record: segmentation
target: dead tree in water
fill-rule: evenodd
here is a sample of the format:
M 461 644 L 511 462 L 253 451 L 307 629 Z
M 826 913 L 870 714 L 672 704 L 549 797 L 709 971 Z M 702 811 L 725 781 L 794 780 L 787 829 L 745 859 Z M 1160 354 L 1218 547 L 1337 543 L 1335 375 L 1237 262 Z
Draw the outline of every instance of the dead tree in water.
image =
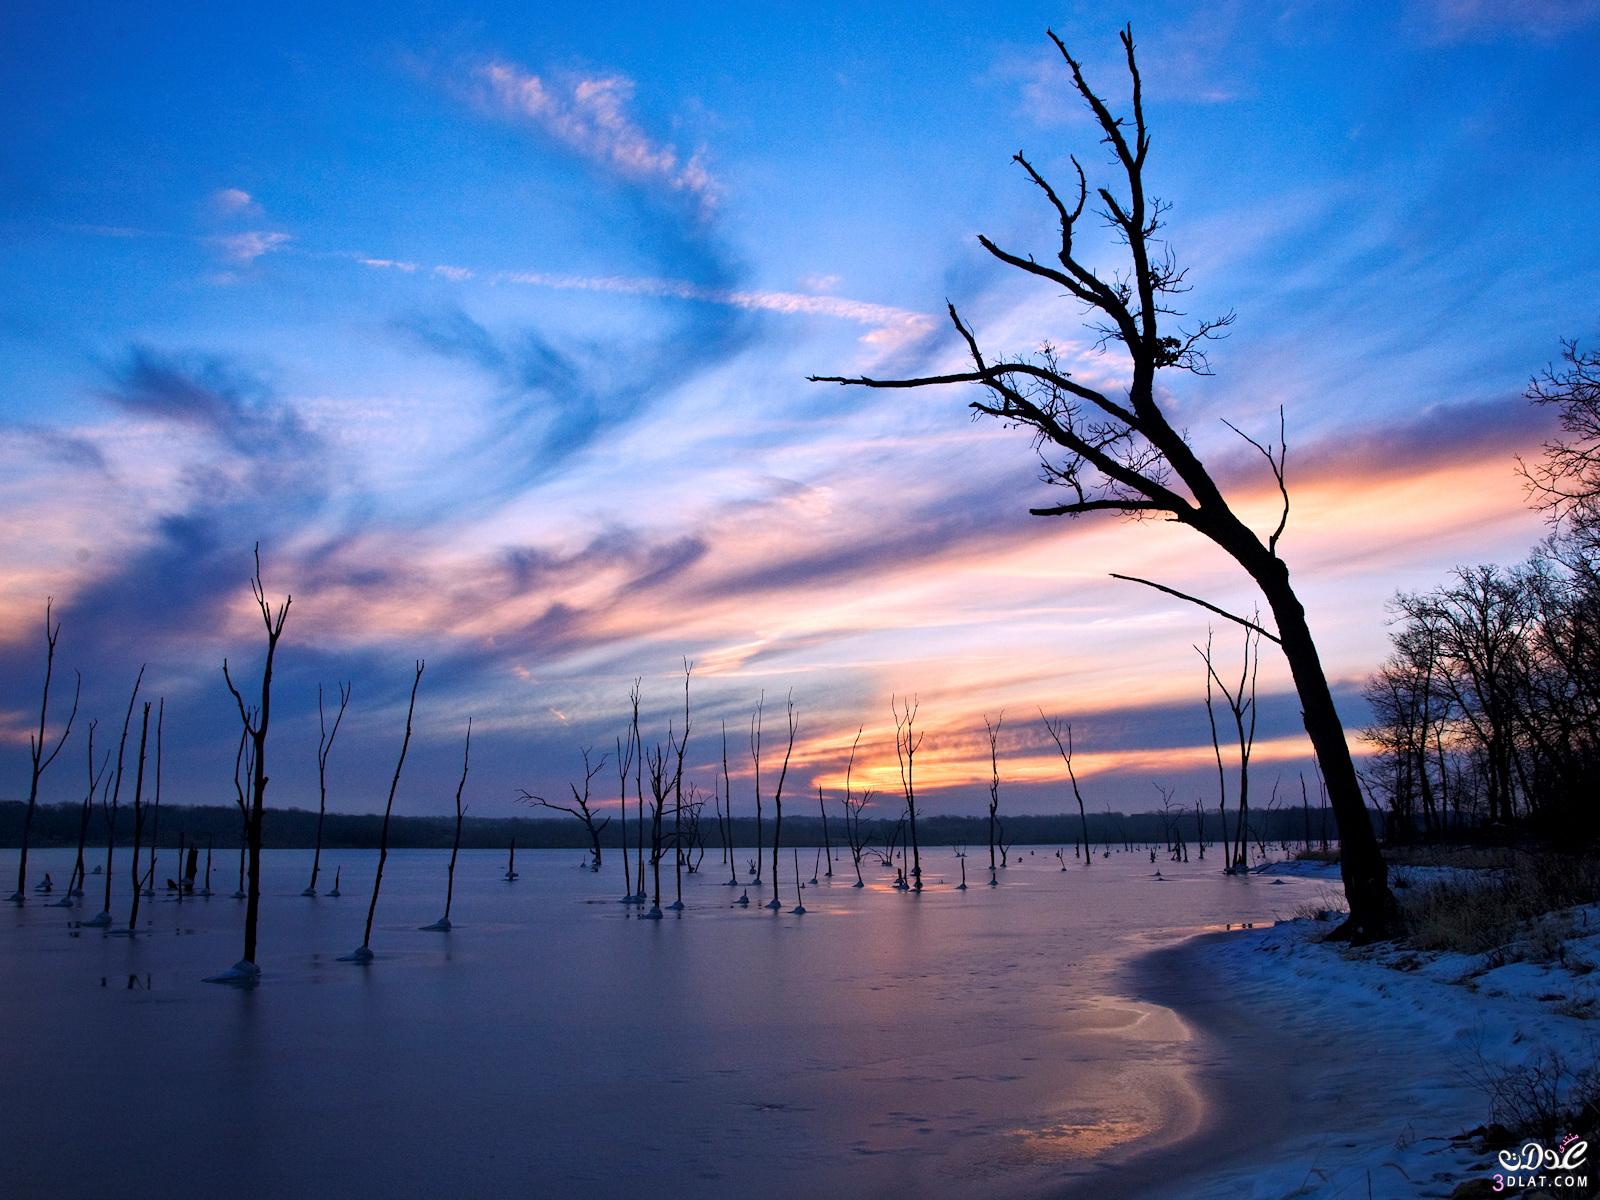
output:
M 1092 863 L 1084 803 L 1078 783 L 1073 762 L 1073 737 L 1070 723 L 1058 719 L 1053 722 L 1041 709 L 1040 716 L 1050 736 L 1056 745 L 1066 767 L 1074 796 L 1080 812 L 1080 826 L 1084 861 L 1086 866 Z
M 1086 80 L 1080 63 L 1054 33 L 1050 34 L 1121 173 L 1123 196 L 1108 186 L 1094 189 L 1099 211 L 1128 256 L 1109 280 L 1089 266 L 1076 240 L 1091 192 L 1075 158 L 1076 194 L 1063 197 L 1021 152 L 1013 158 L 1046 199 L 1060 227 L 1053 263 L 1006 250 L 984 236 L 979 245 L 1000 262 L 1063 293 L 1089 311 L 1102 347 L 1119 348 L 1127 357 L 1124 394 L 1108 394 L 1072 370 L 1049 345 L 1034 357 L 991 360 L 952 304 L 948 314 L 973 364 L 969 370 L 916 378 L 812 377 L 822 382 L 901 389 L 961 383 L 983 389 L 971 408 L 1031 434 L 1047 481 L 1065 490 L 1064 502 L 1032 509 L 1037 516 L 1074 516 L 1111 511 L 1136 519 L 1161 518 L 1192 528 L 1231 557 L 1256 584 L 1275 620 L 1275 632 L 1176 589 L 1153 586 L 1270 637 L 1284 652 L 1300 701 L 1305 728 L 1322 767 L 1343 845 L 1340 866 L 1351 915 L 1337 936 L 1365 940 L 1383 937 L 1394 918 L 1395 904 L 1346 737 L 1302 602 L 1277 551 L 1290 514 L 1282 420 L 1276 445 L 1266 445 L 1231 427 L 1265 459 L 1283 504 L 1275 527 L 1263 538 L 1236 513 L 1184 432 L 1171 423 L 1161 371 L 1210 375 L 1204 344 L 1232 323 L 1232 314 L 1180 328 L 1173 298 L 1191 286 L 1160 233 L 1165 205 L 1146 194 L 1145 167 L 1150 144 L 1131 27 L 1120 35 L 1131 85 L 1131 117 L 1116 116 Z
M 781 908 L 778 889 L 779 881 L 779 851 L 781 840 L 782 794 L 792 754 L 797 727 L 797 718 L 791 693 L 786 702 L 788 737 L 783 762 L 774 792 L 774 837 L 772 855 L 772 880 L 773 896 L 767 907 L 776 910 Z
M 831 879 L 833 875 L 833 862 L 831 850 L 831 841 L 822 786 L 818 783 L 818 797 L 827 867 L 825 878 Z
M 82 895 L 86 882 L 85 849 L 88 829 L 93 812 L 96 795 L 99 791 L 109 763 L 109 750 L 105 754 L 98 769 L 95 764 L 94 737 L 98 724 L 98 720 L 90 720 L 87 732 L 87 751 L 88 781 L 86 793 L 80 809 L 80 814 L 77 849 L 75 863 L 62 905 L 69 905 L 73 897 Z
M 762 730 L 764 711 L 764 690 L 758 698 L 758 704 L 751 717 L 750 736 L 750 750 L 753 763 L 753 783 L 756 813 L 756 841 L 753 876 L 756 884 L 760 885 L 763 838 L 763 805 L 761 791 L 761 764 Z
M 137 761 L 133 805 L 134 818 L 130 873 L 132 888 L 129 920 L 127 932 L 131 935 L 137 932 L 137 921 L 143 889 L 139 861 L 144 822 L 143 785 L 151 704 L 145 701 L 142 708 L 142 720 Z
M 585 768 L 583 788 L 581 794 L 576 784 L 568 783 L 574 804 L 566 805 L 550 801 L 524 789 L 518 795 L 522 801 L 573 816 L 582 823 L 590 839 L 591 871 L 598 872 L 602 864 L 601 834 L 610 821 L 609 815 L 597 824 L 596 815 L 591 808 L 591 786 L 594 779 L 604 768 L 608 759 L 605 755 L 591 764 L 592 747 L 581 750 Z
M 469 718 L 466 732 L 462 771 L 455 794 L 455 819 L 451 853 L 447 870 L 447 896 L 443 917 L 433 925 L 421 927 L 427 931 L 438 931 L 447 932 L 452 928 L 450 918 L 453 901 L 453 883 L 460 845 L 462 824 L 466 808 L 462 800 L 470 764 L 470 745 L 472 722 Z
M 113 888 L 115 835 L 126 745 L 131 722 L 131 717 L 139 692 L 145 667 L 141 665 L 126 709 L 117 752 L 116 765 L 109 796 L 102 793 L 101 809 L 107 831 L 107 845 L 104 872 L 104 896 L 102 912 L 86 924 L 99 927 L 108 927 L 112 924 L 111 905 Z
M 861 814 L 871 800 L 872 789 L 865 789 L 858 797 L 854 794 L 852 785 L 853 765 L 863 728 L 858 727 L 858 732 L 853 742 L 847 767 L 843 802 L 847 840 L 851 851 L 856 880 L 853 887 L 860 888 L 864 887 L 860 866 L 862 856 L 870 842 L 870 834 L 864 837 L 861 828 Z
M 722 784 L 723 802 L 726 810 L 727 828 L 728 860 L 730 868 L 730 879 L 726 886 L 738 886 L 734 834 L 734 821 L 731 794 L 731 779 L 728 760 L 726 722 L 722 721 Z
M 276 652 L 293 598 L 287 595 L 275 614 L 267 599 L 262 580 L 259 545 L 255 549 L 255 572 L 251 581 L 252 593 L 264 624 L 267 638 L 267 648 L 261 678 L 259 706 L 249 709 L 232 679 L 226 657 L 223 663 L 224 678 L 235 701 L 242 727 L 252 744 L 252 779 L 248 826 L 249 860 L 243 956 L 232 972 L 237 975 L 257 976 L 257 927 L 260 903 L 260 865 L 265 794 L 268 782 L 265 753 L 271 713 L 271 689 Z
M 339 707 L 331 727 L 326 723 L 324 702 L 324 689 L 320 683 L 318 689 L 319 740 L 317 756 L 319 787 L 319 809 L 315 835 L 314 858 L 309 885 L 302 894 L 315 897 L 318 880 L 326 806 L 327 786 L 326 773 L 329 756 L 351 696 L 352 684 L 342 683 L 338 685 Z
M 249 839 L 249 803 L 245 784 L 251 777 L 253 769 L 253 750 L 248 730 L 241 730 L 239 745 L 237 750 L 234 776 L 235 800 L 241 819 L 237 883 L 233 899 L 245 899 L 247 895 L 245 884 L 246 861 Z
M 682 734 L 676 745 L 676 764 L 673 781 L 674 811 L 673 835 L 675 871 L 675 897 L 672 908 L 679 911 L 683 909 L 682 890 L 682 877 L 684 862 L 682 819 L 684 811 L 683 789 L 684 761 L 689 738 L 691 721 L 689 692 L 692 663 L 685 659 L 683 664 L 684 670 L 684 713 Z
M 642 904 L 646 896 L 644 853 L 644 796 L 642 782 L 644 766 L 644 750 L 640 736 L 639 719 L 641 692 L 641 680 L 636 678 L 630 690 L 631 716 L 630 728 L 632 743 L 635 749 L 634 762 L 634 780 L 637 805 L 638 848 L 637 853 L 637 887 L 634 894 L 637 903 Z
M 986 713 L 984 719 L 989 740 L 991 764 L 990 799 L 988 809 L 988 845 L 991 875 L 990 886 L 997 886 L 996 853 L 997 816 L 1001 778 L 998 765 L 998 739 L 1003 723 L 1003 709 L 998 717 L 992 724 Z
M 616 760 L 619 783 L 619 805 L 621 836 L 620 862 L 624 872 L 625 891 L 621 899 L 622 903 L 635 903 L 639 899 L 634 890 L 629 857 L 629 846 L 627 834 L 627 780 L 634 763 L 636 730 L 630 727 L 626 741 L 622 738 L 616 739 Z M 641 823 L 639 834 L 642 843 L 643 831 Z
M 914 725 L 918 706 L 915 696 L 908 699 L 902 708 L 892 695 L 891 707 L 895 722 L 896 747 L 901 781 L 910 823 L 910 835 L 913 860 L 911 875 L 911 889 L 920 892 L 922 888 L 922 877 L 916 817 L 916 801 L 914 781 L 914 757 L 921 744 L 923 735 L 916 733 Z
M 372 962 L 374 955 L 370 948 L 370 940 L 388 848 L 388 834 L 393 805 L 412 734 L 415 700 L 425 665 L 422 660 L 416 660 L 402 744 L 387 797 L 383 821 L 380 826 L 380 844 L 371 897 L 365 923 L 362 944 L 348 956 L 342 956 L 341 960 L 362 963 Z
M 1256 682 L 1259 663 L 1260 636 L 1249 628 L 1245 632 L 1244 650 L 1239 681 L 1232 689 L 1223 681 L 1214 664 L 1210 637 L 1204 650 L 1194 647 L 1205 663 L 1208 676 L 1207 697 L 1208 714 L 1212 707 L 1211 683 L 1221 690 L 1234 722 L 1239 749 L 1239 788 L 1236 838 L 1226 855 L 1228 870 L 1238 872 L 1248 868 L 1249 798 L 1249 769 L 1256 727 Z M 1220 748 L 1213 738 L 1217 750 L 1220 776 Z
M 24 903 L 27 883 L 27 867 L 31 829 L 36 809 L 41 778 L 60 752 L 71 731 L 76 715 L 81 689 L 81 675 L 75 674 L 77 681 L 70 713 L 59 735 L 50 748 L 46 748 L 46 725 L 57 643 L 60 631 L 60 622 L 52 623 L 52 604 L 47 600 L 45 619 L 47 658 L 37 732 L 31 733 L 29 739 L 31 763 L 30 785 L 25 813 L 18 871 L 17 889 L 10 899 L 17 904 Z
M 148 868 L 145 877 L 146 894 L 153 897 L 157 862 L 157 842 L 159 835 L 159 818 L 162 784 L 164 709 L 164 697 L 159 699 L 157 711 L 158 717 L 155 744 L 155 786 Z M 180 858 L 179 869 L 181 874 L 182 863 Z
M 660 885 L 660 862 L 664 852 L 663 837 L 663 817 L 666 800 L 672 786 L 666 775 L 666 765 L 670 750 L 671 735 L 669 731 L 669 747 L 664 747 L 659 743 L 642 756 L 649 773 L 652 797 L 650 862 L 654 884 L 653 902 L 645 919 L 663 920 Z

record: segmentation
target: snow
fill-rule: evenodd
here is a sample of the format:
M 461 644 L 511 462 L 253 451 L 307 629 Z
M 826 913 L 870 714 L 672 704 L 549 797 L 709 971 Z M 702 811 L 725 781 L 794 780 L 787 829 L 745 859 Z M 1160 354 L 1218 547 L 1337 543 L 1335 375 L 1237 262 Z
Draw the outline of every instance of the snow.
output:
M 1294 1124 L 1272 1146 L 1253 1146 L 1247 1159 L 1185 1180 L 1180 1191 L 1142 1188 L 1131 1195 L 1235 1200 L 1367 1196 L 1377 1200 L 1446 1197 L 1464 1181 L 1493 1178 L 1494 1157 L 1454 1138 L 1489 1121 L 1490 1103 L 1483 1081 L 1554 1053 L 1578 1067 L 1600 1059 L 1600 1033 L 1593 1020 L 1600 994 L 1600 905 L 1562 913 L 1560 921 L 1573 930 L 1566 942 L 1565 963 L 1501 960 L 1519 949 L 1488 955 L 1412 951 L 1390 943 L 1358 948 L 1321 940 L 1332 925 L 1307 918 L 1209 940 L 1185 951 L 1187 969 L 1226 979 L 1226 1003 L 1245 1032 L 1221 1036 L 1228 1053 L 1251 1056 L 1250 1031 L 1271 1028 L 1271 1039 L 1298 1048 L 1299 1063 L 1262 1063 L 1258 1086 L 1285 1089 L 1293 1096 Z

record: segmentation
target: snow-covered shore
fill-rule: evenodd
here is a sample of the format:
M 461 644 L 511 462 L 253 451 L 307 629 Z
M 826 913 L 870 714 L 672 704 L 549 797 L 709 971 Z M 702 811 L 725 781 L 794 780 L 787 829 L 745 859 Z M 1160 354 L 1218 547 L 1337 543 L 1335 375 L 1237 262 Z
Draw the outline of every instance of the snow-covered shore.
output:
M 1389 944 L 1357 949 L 1321 940 L 1331 926 L 1312 919 L 1291 920 L 1268 928 L 1207 935 L 1147 957 L 1136 970 L 1135 990 L 1173 1009 L 1197 1031 L 1199 1084 L 1211 1103 L 1207 1126 L 1187 1142 L 1108 1176 L 1103 1195 L 1252 1198 L 1313 1197 L 1447 1197 L 1474 1180 L 1487 1196 L 1498 1167 L 1494 1157 L 1459 1136 L 1491 1119 L 1486 1080 L 1557 1057 L 1579 1069 L 1600 1058 L 1600 905 L 1557 914 L 1543 931 L 1487 955 L 1411 951 Z M 1335 867 L 1286 863 L 1285 874 L 1337 876 Z

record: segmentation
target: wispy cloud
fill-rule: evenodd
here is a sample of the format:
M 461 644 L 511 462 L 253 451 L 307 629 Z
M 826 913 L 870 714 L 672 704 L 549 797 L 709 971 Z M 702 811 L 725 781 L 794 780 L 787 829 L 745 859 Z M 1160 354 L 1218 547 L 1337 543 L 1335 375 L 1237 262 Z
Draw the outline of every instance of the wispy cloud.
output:
M 580 75 L 557 79 L 539 75 L 506 60 L 495 60 L 479 66 L 475 73 L 483 103 L 499 115 L 530 121 L 555 140 L 628 181 L 654 185 L 695 198 L 707 209 L 715 204 L 720 188 L 698 152 L 686 156 L 671 143 L 655 140 L 637 124 L 630 112 L 636 88 L 634 81 L 622 74 Z
M 237 187 L 227 187 L 213 191 L 207 201 L 213 212 L 224 217 L 259 216 L 263 210 L 250 193 Z
M 1422 8 L 1436 38 L 1448 41 L 1514 33 L 1540 38 L 1552 38 L 1600 21 L 1600 7 L 1591 0 L 1425 0 Z
M 886 351 L 919 339 L 934 328 L 935 322 L 928 314 L 867 301 L 803 292 L 708 287 L 683 280 L 646 276 L 565 274 L 534 271 L 497 271 L 481 276 L 494 283 L 513 284 L 561 290 L 598 292 L 707 303 L 746 310 L 836 318 L 869 327 L 862 340 L 877 349 Z M 374 258 L 357 258 L 358 263 L 376 269 L 392 269 L 413 274 L 419 266 L 413 262 Z M 478 272 L 459 266 L 440 265 L 430 268 L 433 275 L 457 282 L 480 277 Z
M 208 240 L 227 261 L 242 266 L 247 266 L 259 258 L 284 246 L 292 240 L 291 234 L 279 231 L 254 230 L 214 237 Z

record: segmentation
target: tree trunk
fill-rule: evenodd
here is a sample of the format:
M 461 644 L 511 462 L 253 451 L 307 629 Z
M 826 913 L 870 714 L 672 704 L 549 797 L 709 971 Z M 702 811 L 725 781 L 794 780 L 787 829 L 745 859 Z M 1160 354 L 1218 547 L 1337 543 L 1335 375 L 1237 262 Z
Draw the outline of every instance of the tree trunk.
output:
M 1335 935 L 1359 942 L 1380 939 L 1390 932 L 1395 916 L 1395 903 L 1388 886 L 1386 864 L 1378 846 L 1340 720 L 1303 608 L 1290 585 L 1286 565 L 1271 557 L 1251 571 L 1272 609 L 1284 656 L 1289 665 L 1303 711 L 1304 726 L 1316 754 L 1338 826 L 1341 847 L 1340 868 L 1351 916 Z

